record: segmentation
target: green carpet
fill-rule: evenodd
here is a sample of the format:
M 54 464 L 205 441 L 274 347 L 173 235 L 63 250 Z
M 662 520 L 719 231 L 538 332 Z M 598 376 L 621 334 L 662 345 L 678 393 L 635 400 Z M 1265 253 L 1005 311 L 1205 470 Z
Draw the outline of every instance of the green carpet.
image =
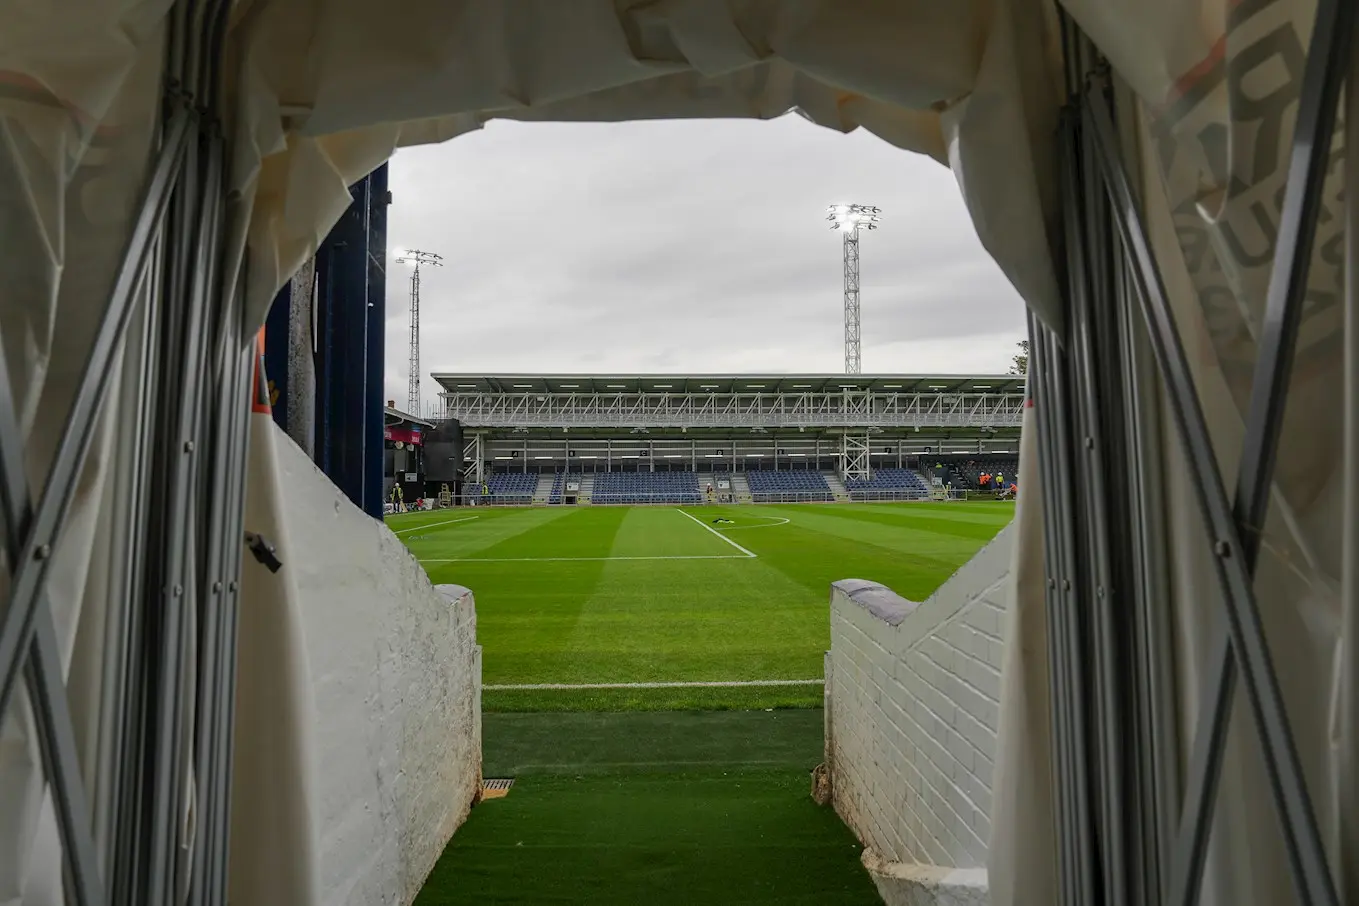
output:
M 479 804 L 445 852 L 416 901 L 417 906 L 470 906 L 474 904 L 645 904 L 805 904 L 809 906 L 867 906 L 881 903 L 859 861 L 860 847 L 834 813 L 811 802 L 809 770 L 821 758 L 820 710 L 766 712 L 565 714 L 487 714 L 484 728 L 487 777 L 513 775 L 517 781 L 508 797 Z

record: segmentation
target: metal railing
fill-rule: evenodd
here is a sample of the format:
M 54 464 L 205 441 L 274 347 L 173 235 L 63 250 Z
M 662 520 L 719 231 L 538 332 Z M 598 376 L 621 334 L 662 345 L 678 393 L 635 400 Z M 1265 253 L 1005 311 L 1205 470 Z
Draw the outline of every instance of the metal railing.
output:
M 460 499 L 462 506 L 531 506 L 534 501 L 534 494 L 529 493 L 525 494 L 492 494 L 488 495 L 476 494 L 465 494 Z
M 695 394 L 550 394 L 489 392 L 442 393 L 442 415 L 472 427 L 713 427 L 720 428 L 841 426 L 845 427 L 1016 428 L 1022 424 L 1024 394 L 841 393 Z
M 923 489 L 897 490 L 869 489 L 854 490 L 850 489 L 848 493 L 852 502 L 891 502 L 928 501 L 931 496 L 928 490 Z

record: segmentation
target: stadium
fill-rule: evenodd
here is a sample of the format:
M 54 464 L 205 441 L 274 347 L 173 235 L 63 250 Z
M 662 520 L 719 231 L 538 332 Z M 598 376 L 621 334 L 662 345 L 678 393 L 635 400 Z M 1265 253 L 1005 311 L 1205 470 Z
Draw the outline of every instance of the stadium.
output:
M 1017 454 L 1024 399 L 1024 378 L 1016 375 L 713 375 L 589 376 L 469 375 L 437 373 L 443 422 L 424 438 L 423 470 L 413 491 L 434 499 L 445 486 L 463 504 L 527 505 L 757 503 L 907 501 L 995 490 L 981 487 L 982 474 L 1017 475 Z
M 1359 882 L 1359 9 L 1352 0 L 1046 1 L 957 4 L 677 0 L 580 3 L 159 2 L 1 3 L 4 154 L 0 154 L 0 537 L 0 902 L 25 905 L 479 906 L 483 904 L 912 906 L 1352 904 Z M 902 214 L 898 286 L 929 297 L 937 322 L 903 296 L 875 296 L 870 350 L 898 370 L 981 371 L 1025 334 L 1022 375 L 861 374 L 857 234 L 876 227 L 874 200 Z M 743 183 L 785 171 L 782 150 L 715 134 L 731 120 L 773 120 L 901 159 L 873 180 L 847 154 L 811 159 L 788 191 Z M 970 284 L 945 234 L 961 231 L 1025 304 L 1008 323 L 949 310 Z M 419 265 L 443 267 L 452 290 L 426 294 L 452 317 L 424 342 L 442 370 L 437 409 L 421 404 Z M 843 268 L 790 251 L 823 212 L 842 234 Z M 623 131 L 663 119 L 701 121 L 702 140 L 627 144 Z M 523 130 L 581 129 L 529 167 L 504 152 Z M 483 141 L 481 170 L 444 157 L 417 173 L 414 146 Z M 845 315 L 845 374 L 832 374 L 830 318 L 795 316 L 794 282 L 822 314 Z M 908 169 L 931 165 L 964 217 L 953 224 Z M 668 332 L 644 307 L 662 304 L 689 333 Z M 685 238 L 709 239 L 725 264 L 710 267 Z M 897 185 L 901 207 L 850 183 Z M 690 354 L 688 376 L 645 373 Z M 438 194 L 414 235 L 400 221 Z M 535 207 L 565 188 L 556 218 Z M 570 274 L 554 288 L 518 278 Z M 473 262 L 509 280 L 473 280 Z

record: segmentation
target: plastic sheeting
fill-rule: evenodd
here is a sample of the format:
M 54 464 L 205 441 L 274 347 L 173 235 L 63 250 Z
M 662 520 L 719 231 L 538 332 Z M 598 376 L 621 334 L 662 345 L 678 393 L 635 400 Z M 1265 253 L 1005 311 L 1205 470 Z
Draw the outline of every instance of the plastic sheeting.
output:
M 1142 193 L 1153 240 L 1228 487 L 1236 474 L 1272 262 L 1297 107 L 1316 3 L 1302 0 L 1188 4 L 1073 0 L 1067 8 L 1144 101 L 1136 124 Z M 1273 498 L 1256 575 L 1256 595 L 1330 863 L 1353 891 L 1358 878 L 1353 852 L 1342 858 L 1339 828 L 1359 816 L 1359 803 L 1342 797 L 1354 768 L 1351 695 L 1340 679 L 1343 573 L 1359 567 L 1342 556 L 1342 503 L 1355 466 L 1341 467 L 1344 282 L 1343 122 L 1334 136 L 1278 457 Z M 1205 877 L 1205 903 L 1266 904 L 1294 902 L 1293 889 L 1251 715 L 1238 694 Z M 1210 634 L 1221 611 L 1212 574 L 1210 549 L 1173 432 L 1168 432 L 1165 465 L 1172 591 L 1177 626 L 1181 731 L 1187 753 L 1206 676 Z
M 43 487 L 128 232 L 160 116 L 161 41 L 166 3 L 135 10 L 109 10 L 94 2 L 73 9 L 0 2 L 0 292 L 0 339 L 18 414 L 30 487 Z M 48 595 L 63 656 L 68 659 L 68 691 L 88 787 L 106 789 L 110 711 L 102 706 L 108 677 L 119 668 L 118 621 L 108 601 L 120 586 L 124 564 L 114 561 L 110 520 L 131 481 L 119 419 L 136 419 L 142 333 L 135 326 L 123 351 L 123 369 L 98 420 L 98 433 L 78 480 L 68 528 L 55 552 Z M 42 783 L 38 745 L 25 690 L 20 687 L 10 714 L 0 716 L 0 905 L 61 903 L 62 867 L 52 803 Z M 108 839 L 108 810 L 95 806 L 96 839 Z M 8 573 L 0 569 L 0 589 L 8 593 Z M 71 65 L 81 59 L 99 61 L 89 69 Z
M 1067 10 L 1102 51 L 1140 103 L 1123 113 L 1129 169 L 1140 184 L 1144 213 L 1228 488 L 1237 470 L 1294 126 L 1315 3 L 1302 0 L 1182 3 L 1177 0 L 1063 0 Z M 1342 125 L 1335 135 L 1276 471 L 1273 497 L 1256 574 L 1257 600 L 1330 863 L 1350 892 L 1359 889 L 1353 852 L 1345 853 L 1340 842 L 1355 839 L 1353 690 L 1341 682 L 1342 624 L 1355 625 L 1340 594 L 1342 578 L 1359 565 L 1342 557 L 1342 500 L 1354 491 L 1353 463 L 1342 469 L 1340 390 L 1343 375 L 1344 229 Z M 1218 796 L 1201 903 L 1252 906 L 1296 902 L 1252 717 L 1238 693 Z M 1174 624 L 1181 776 L 1185 772 L 1204 690 L 1210 639 L 1223 613 L 1204 522 L 1197 510 L 1186 462 L 1161 399 L 1164 551 Z M 1043 546 L 1037 527 L 1030 524 L 1035 482 L 1026 479 L 1020 531 L 1034 550 L 1018 554 L 1014 639 L 1005 677 L 1007 725 L 996 784 L 1007 786 L 1035 765 L 1051 763 L 1051 746 L 1033 710 L 1045 653 L 1041 588 L 1029 580 Z M 1056 841 L 1031 831 L 1050 805 L 1035 794 L 1013 789 L 998 792 L 992 848 L 993 903 L 1045 902 Z
M 983 243 L 1030 305 L 1054 328 L 1061 325 L 1060 298 L 1049 253 L 1054 194 L 1051 151 L 1061 96 L 1052 5 L 1042 0 L 864 0 L 653 0 L 463 0 L 316 0 L 306 3 L 241 0 L 232 11 L 230 92 L 234 229 L 228 243 L 228 269 L 246 279 L 251 317 L 258 322 L 278 287 L 309 257 L 349 201 L 347 186 L 403 146 L 452 138 L 497 117 L 525 120 L 616 120 L 647 117 L 774 117 L 794 108 L 816 123 L 843 131 L 859 127 L 952 166 Z M 1312 4 L 1306 0 L 1067 0 L 1066 5 L 1144 103 L 1138 162 L 1157 243 L 1229 476 L 1241 431 L 1242 388 L 1248 380 L 1292 114 Z M 0 333 L 18 399 L 30 473 L 36 487 L 43 477 L 121 247 L 158 112 L 161 27 L 171 0 L 0 0 Z M 1278 493 L 1259 572 L 1267 622 L 1314 795 L 1329 833 L 1359 808 L 1335 798 L 1352 765 L 1330 716 L 1336 704 L 1341 473 L 1332 387 L 1338 386 L 1337 305 L 1315 304 L 1306 321 Z M 1263 857 L 1277 839 L 1245 713 L 1237 715 L 1206 903 L 1287 903 L 1283 862 Z M 1042 675 L 1041 593 L 1031 579 L 1042 567 L 1035 510 L 1028 501 L 1021 510 L 1017 649 L 1006 667 L 1019 701 L 1006 716 L 998 783 L 1022 783 L 1048 763 Z M 112 587 L 106 551 L 68 536 L 54 602 L 67 652 L 84 635 L 70 673 L 89 779 L 98 799 L 101 629 Z M 0 903 L 56 903 L 53 862 L 36 854 L 43 813 L 22 706 L 0 736 Z M 1215 605 L 1198 523 L 1169 437 L 1166 501 L 1174 603 L 1182 630 L 1179 681 L 1186 738 L 1193 725 L 1205 628 Z M 1049 808 L 1034 787 L 1027 796 L 998 790 L 992 859 L 995 903 L 1051 902 L 1053 841 Z M 81 479 L 76 507 L 91 526 L 116 500 L 123 429 L 107 428 Z M 305 797 L 297 797 L 272 858 L 312 858 Z M 1337 297 L 1333 217 L 1318 243 L 1314 300 Z M 306 872 L 285 888 L 250 887 L 258 902 L 309 903 Z M 251 494 L 267 496 L 272 471 L 266 451 L 255 450 Z M 268 874 L 240 849 L 232 873 Z M 129 403 L 115 396 L 103 415 L 108 426 Z M 274 673 L 279 683 L 301 682 L 285 662 Z
M 375 16 L 370 0 L 331 0 L 313 4 L 266 4 L 241 32 L 246 50 L 240 74 L 243 120 L 254 142 L 238 142 L 237 179 L 247 196 L 256 188 L 249 232 L 251 248 L 250 298 L 258 311 L 311 253 L 349 199 L 345 188 L 401 146 L 450 139 L 495 118 L 530 120 L 618 120 L 642 118 L 776 117 L 794 109 L 818 124 L 843 131 L 864 127 L 894 144 L 953 164 L 985 245 L 1024 296 L 1052 320 L 1059 317 L 1043 211 L 1054 190 L 1046 174 L 1059 95 L 1048 28 L 1052 9 L 1039 0 L 939 4 L 925 0 L 845 4 L 822 0 L 715 3 L 705 0 L 646 2 L 523 0 L 514 3 L 408 0 Z M 256 173 L 254 152 L 269 154 Z

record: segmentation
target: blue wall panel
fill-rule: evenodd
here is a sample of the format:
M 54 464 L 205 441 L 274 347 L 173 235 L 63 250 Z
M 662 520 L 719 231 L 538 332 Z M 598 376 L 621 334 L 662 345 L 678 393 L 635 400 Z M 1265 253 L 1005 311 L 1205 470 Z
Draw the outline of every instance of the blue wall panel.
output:
M 364 476 L 365 500 L 375 501 L 374 506 L 364 505 L 366 510 L 378 518 L 382 515 L 382 498 L 384 466 L 384 401 L 386 289 L 388 186 L 388 168 L 385 164 L 368 177 L 367 207 L 368 213 L 368 252 L 366 256 L 367 278 L 366 363 L 365 451 Z
M 317 256 L 318 300 L 317 304 L 316 423 L 316 460 L 318 465 L 354 503 L 376 518 L 382 516 L 383 400 L 385 289 L 387 174 L 385 166 L 350 188 L 353 202 L 321 246 Z
M 289 341 L 292 287 L 290 282 L 283 287 L 273 301 L 265 324 L 265 369 L 271 392 L 271 407 L 274 420 L 286 433 L 288 429 Z

